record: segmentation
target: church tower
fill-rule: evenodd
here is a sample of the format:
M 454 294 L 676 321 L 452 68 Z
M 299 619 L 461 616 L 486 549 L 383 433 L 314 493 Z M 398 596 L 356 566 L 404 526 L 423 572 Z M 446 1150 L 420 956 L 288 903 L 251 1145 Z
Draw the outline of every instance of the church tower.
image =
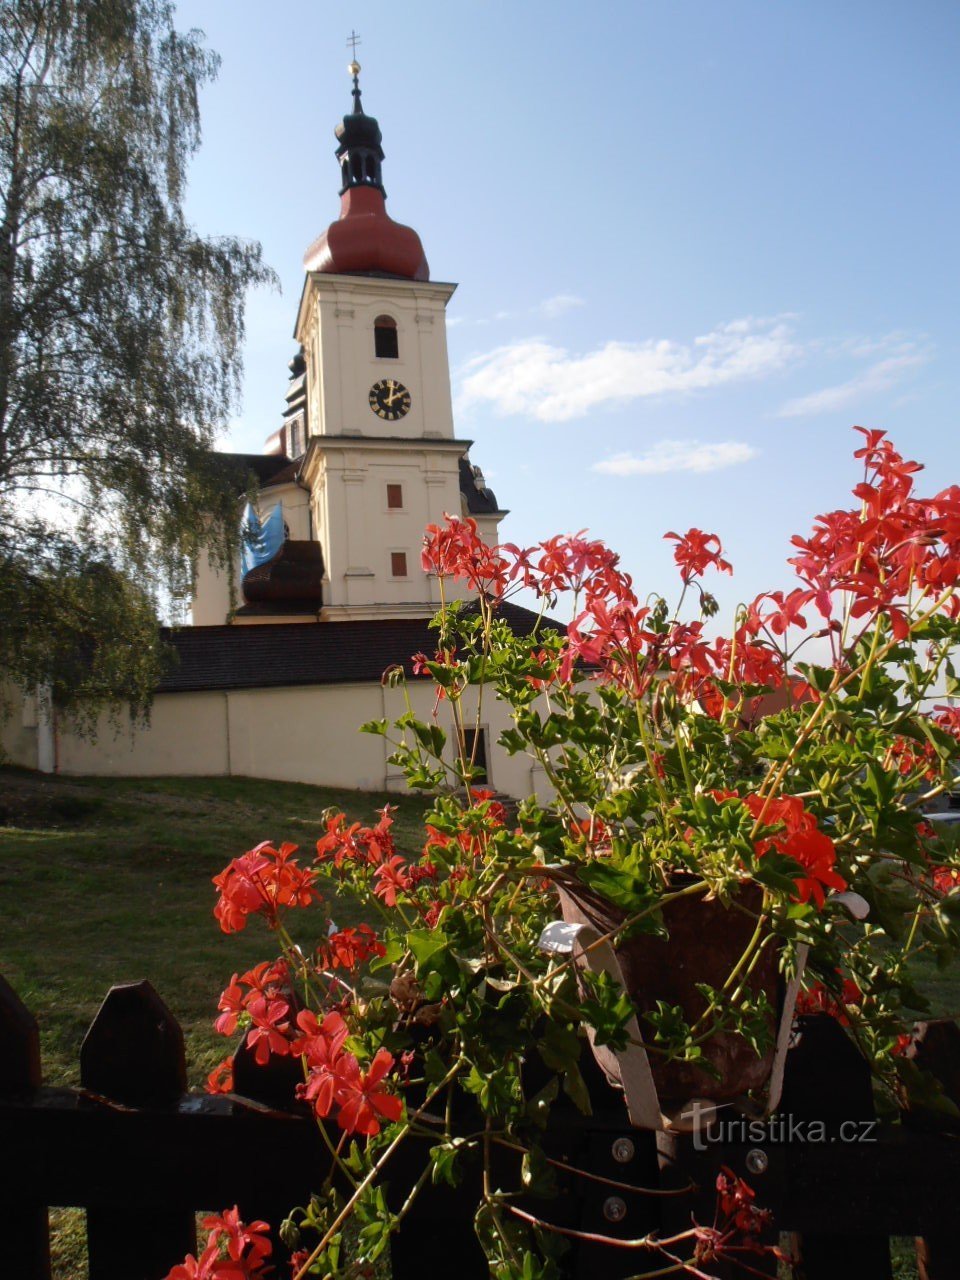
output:
M 466 459 L 470 441 L 455 438 L 444 311 L 457 286 L 432 280 L 418 233 L 392 220 L 385 209 L 382 136 L 377 120 L 363 111 L 358 63 L 351 64 L 354 106 L 336 129 L 341 180 L 341 214 L 306 251 L 306 277 L 294 332 L 305 356 L 308 444 L 300 475 L 310 492 L 312 534 L 322 544 L 325 569 L 322 620 L 431 615 L 438 603 L 436 585 L 419 565 L 424 526 L 442 519 L 443 512 L 472 514 L 491 539 L 503 514 Z
M 264 455 L 237 458 L 259 478 L 260 548 L 255 564 L 245 563 L 241 576 L 242 602 L 230 615 L 234 622 L 355 621 L 431 617 L 439 603 L 437 583 L 420 565 L 424 528 L 449 513 L 473 517 L 484 540 L 495 542 L 503 512 L 468 455 L 471 441 L 455 437 L 445 318 L 456 284 L 432 281 L 420 236 L 387 214 L 381 131 L 377 120 L 363 110 L 357 62 L 351 63 L 353 106 L 335 131 L 340 183 L 340 215 L 309 247 L 304 257 L 305 277 L 294 333 L 300 351 L 292 362 L 283 426 L 268 439 Z M 229 610 L 225 581 L 208 567 L 201 564 L 193 613 L 194 624 L 222 623 Z

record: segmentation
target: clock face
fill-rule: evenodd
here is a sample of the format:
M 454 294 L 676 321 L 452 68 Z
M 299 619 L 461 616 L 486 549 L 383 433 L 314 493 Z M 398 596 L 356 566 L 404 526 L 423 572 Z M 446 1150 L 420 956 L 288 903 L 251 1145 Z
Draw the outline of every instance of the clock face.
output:
M 369 403 L 372 411 L 384 420 L 395 421 L 406 415 L 411 408 L 411 394 L 401 383 L 392 379 L 383 379 L 372 386 L 369 393 Z

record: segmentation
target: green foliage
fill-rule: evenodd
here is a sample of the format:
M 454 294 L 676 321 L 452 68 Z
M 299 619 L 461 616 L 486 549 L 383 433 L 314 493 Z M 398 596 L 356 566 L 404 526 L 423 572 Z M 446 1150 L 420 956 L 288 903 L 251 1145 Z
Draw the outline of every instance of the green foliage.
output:
M 273 280 L 256 245 L 228 237 L 202 238 L 185 221 L 182 203 L 187 166 L 199 143 L 198 89 L 216 73 L 218 58 L 203 47 L 198 32 L 180 33 L 173 26 L 173 6 L 163 0 L 11 0 L 0 8 L 0 566 L 3 618 L 29 624 L 0 628 L 0 665 L 25 689 L 49 683 L 63 707 L 84 707 L 80 727 L 89 727 L 93 700 L 120 699 L 142 713 L 166 657 L 154 620 L 159 596 L 181 599 L 189 592 L 195 560 L 205 546 L 220 566 L 232 566 L 237 537 L 236 497 L 247 477 L 227 472 L 211 447 L 238 395 L 246 289 Z

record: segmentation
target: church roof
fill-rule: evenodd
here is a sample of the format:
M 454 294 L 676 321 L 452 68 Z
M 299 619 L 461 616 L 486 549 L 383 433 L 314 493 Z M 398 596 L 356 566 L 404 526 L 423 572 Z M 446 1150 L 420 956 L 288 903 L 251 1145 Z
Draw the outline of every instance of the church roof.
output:
M 501 514 L 495 494 L 486 486 L 478 487 L 474 470 L 467 456 L 463 455 L 459 460 L 459 483 L 460 491 L 466 501 L 468 512 L 472 515 Z
M 165 636 L 176 651 L 180 663 L 158 685 L 158 693 L 217 691 L 288 686 L 307 686 L 379 681 L 388 668 L 402 664 L 408 676 L 412 676 L 412 654 L 435 651 L 437 634 L 424 619 L 392 619 L 317 623 L 311 622 L 187 627 L 165 630 Z M 497 612 L 520 637 L 531 634 L 539 615 L 507 601 Z M 562 630 L 557 622 L 544 618 L 540 627 Z
M 285 465 L 260 484 L 262 490 L 272 487 L 295 482 L 299 473 L 303 455 L 301 457 Z
M 218 451 L 217 457 L 223 461 L 224 466 L 235 470 L 243 482 L 250 471 L 254 473 L 261 487 L 271 483 L 276 483 L 278 474 L 291 466 L 291 459 L 282 453 L 256 454 Z

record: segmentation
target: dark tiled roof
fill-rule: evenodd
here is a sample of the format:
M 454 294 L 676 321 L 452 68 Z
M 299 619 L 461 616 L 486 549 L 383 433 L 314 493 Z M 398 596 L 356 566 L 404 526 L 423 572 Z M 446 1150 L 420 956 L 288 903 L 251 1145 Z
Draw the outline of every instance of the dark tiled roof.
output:
M 488 488 L 479 489 L 476 484 L 472 467 L 467 456 L 462 456 L 459 461 L 459 484 L 460 490 L 467 504 L 468 511 L 471 515 L 497 513 L 499 509 L 496 498 L 492 490 Z
M 279 470 L 268 479 L 261 482 L 261 489 L 267 489 L 276 486 L 293 483 L 297 478 L 302 460 L 302 454 L 300 458 L 288 463 Z
M 239 618 L 260 617 L 268 618 L 287 615 L 299 617 L 302 621 L 305 617 L 315 620 L 319 610 L 319 606 L 307 600 L 293 600 L 250 603 L 244 604 L 235 610 L 235 616 Z
M 226 467 L 238 474 L 238 482 L 242 486 L 248 472 L 254 472 L 261 486 L 275 480 L 278 473 L 291 466 L 291 461 L 285 454 L 258 454 L 234 453 L 221 451 L 218 456 L 223 459 Z
M 379 681 L 385 669 L 402 663 L 408 675 L 412 675 L 411 656 L 420 651 L 434 652 L 437 632 L 429 629 L 427 619 L 387 619 L 366 621 L 275 623 L 190 627 L 164 632 L 179 656 L 179 663 L 162 681 L 157 691 L 164 693 Z M 500 614 L 518 635 L 529 635 L 538 616 L 522 607 L 507 603 L 501 606 Z M 545 625 L 558 629 L 558 624 L 545 619 Z

